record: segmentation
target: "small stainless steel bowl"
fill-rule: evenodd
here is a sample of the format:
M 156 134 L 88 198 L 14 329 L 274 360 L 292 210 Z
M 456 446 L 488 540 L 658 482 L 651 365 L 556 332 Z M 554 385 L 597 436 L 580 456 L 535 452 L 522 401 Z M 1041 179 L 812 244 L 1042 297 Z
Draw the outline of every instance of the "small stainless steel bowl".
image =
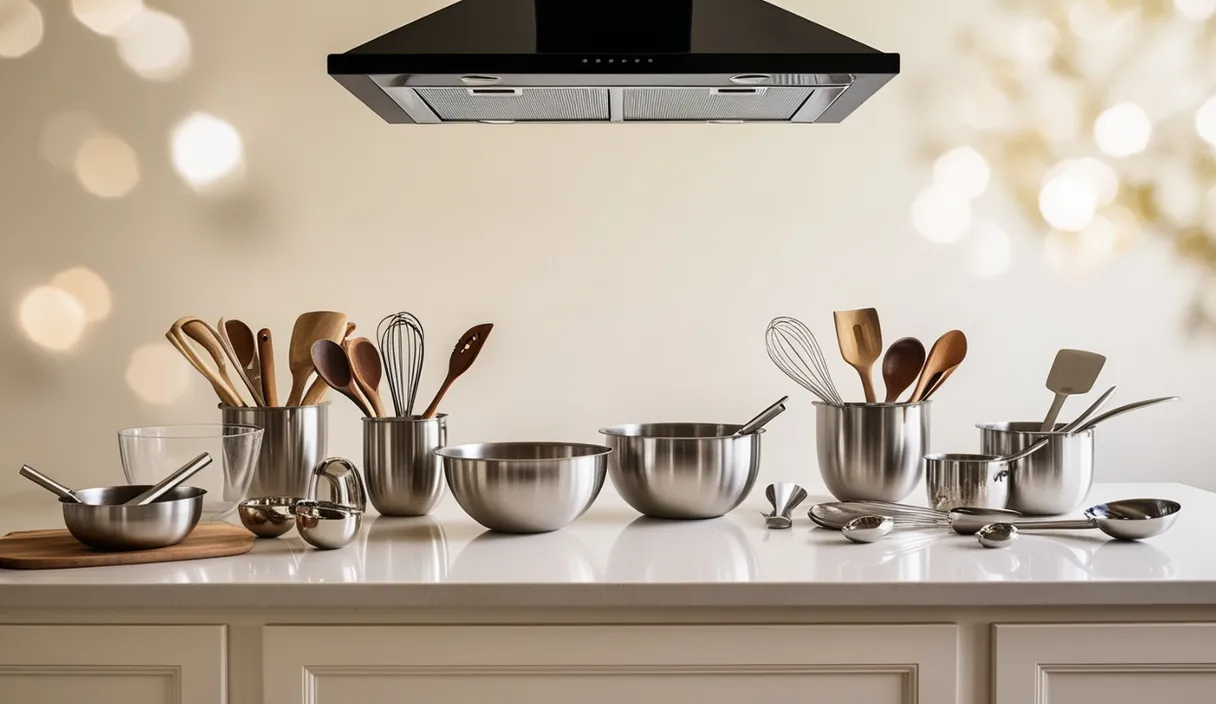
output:
M 511 533 L 543 533 L 560 529 L 580 517 L 594 502 L 604 483 L 607 461 L 611 448 L 597 445 L 539 442 L 516 442 L 467 445 L 444 448 L 435 452 L 443 459 L 447 483 L 458 503 L 477 522 L 492 530 Z
M 295 516 L 296 526 L 301 538 L 314 547 L 325 550 L 339 549 L 350 543 L 357 535 L 361 527 L 363 511 L 327 502 L 302 501 L 296 503 L 291 509 Z
M 125 551 L 155 549 L 179 543 L 191 533 L 202 515 L 203 499 L 207 492 L 197 487 L 177 487 L 155 502 L 141 506 L 126 506 L 122 504 L 149 489 L 151 485 L 127 485 L 79 490 L 75 491 L 83 503 L 60 500 L 67 529 L 80 542 L 95 549 L 105 551 Z
M 748 496 L 760 471 L 761 432 L 740 436 L 732 435 L 742 426 L 736 425 L 689 423 L 662 423 L 608 427 L 601 430 L 613 452 L 609 460 L 609 474 L 619 494 L 635 509 L 644 515 L 668 519 L 707 519 L 722 516 L 735 508 Z
M 302 499 L 295 497 L 264 497 L 246 500 L 239 505 L 238 511 L 242 525 L 259 538 L 277 538 L 290 531 L 295 523 L 291 508 Z

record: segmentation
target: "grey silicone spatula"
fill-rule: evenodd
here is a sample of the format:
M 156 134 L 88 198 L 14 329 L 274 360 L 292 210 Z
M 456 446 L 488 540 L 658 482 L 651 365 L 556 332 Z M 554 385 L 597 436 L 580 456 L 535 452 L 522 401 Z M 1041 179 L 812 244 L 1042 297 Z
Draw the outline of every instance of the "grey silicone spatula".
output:
M 1079 350 L 1063 349 L 1058 352 L 1048 377 L 1047 388 L 1055 393 L 1055 398 L 1041 428 L 1041 432 L 1048 432 L 1053 430 L 1068 395 L 1089 393 L 1096 381 L 1107 359 L 1103 355 Z

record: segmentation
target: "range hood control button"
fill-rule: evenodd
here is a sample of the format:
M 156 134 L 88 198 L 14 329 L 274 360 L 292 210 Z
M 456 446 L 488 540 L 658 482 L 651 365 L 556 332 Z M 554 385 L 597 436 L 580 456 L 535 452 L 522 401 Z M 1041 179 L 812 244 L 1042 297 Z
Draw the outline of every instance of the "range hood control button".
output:
M 465 85 L 477 86 L 494 85 L 502 81 L 501 77 L 481 75 L 471 75 L 461 77 L 460 80 Z
M 771 76 L 762 74 L 742 74 L 731 77 L 731 82 L 736 84 L 749 85 L 763 85 L 771 83 L 772 79 Z

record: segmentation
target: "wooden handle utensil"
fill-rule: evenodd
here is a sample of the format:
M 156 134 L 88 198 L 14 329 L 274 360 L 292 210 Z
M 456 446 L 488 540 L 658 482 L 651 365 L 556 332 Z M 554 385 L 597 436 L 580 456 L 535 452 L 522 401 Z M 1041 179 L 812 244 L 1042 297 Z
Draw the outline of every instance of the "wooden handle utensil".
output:
M 462 336 L 456 345 L 450 357 L 448 374 L 436 395 L 422 416 L 426 420 L 434 417 L 441 401 L 456 379 L 470 368 L 484 346 L 485 342 L 493 328 L 493 324 L 486 323 L 473 327 Z

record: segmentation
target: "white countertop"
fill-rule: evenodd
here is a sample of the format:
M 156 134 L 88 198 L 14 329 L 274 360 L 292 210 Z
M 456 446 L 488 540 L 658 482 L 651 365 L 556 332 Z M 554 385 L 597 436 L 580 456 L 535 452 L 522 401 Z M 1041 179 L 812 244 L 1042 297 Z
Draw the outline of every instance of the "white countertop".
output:
M 236 557 L 147 565 L 43 571 L 0 571 L 0 607 L 32 608 L 187 607 L 305 607 L 344 604 L 361 607 L 474 607 L 959 606 L 1216 604 L 1216 553 L 1206 541 L 1205 517 L 1216 515 L 1216 494 L 1180 484 L 1108 484 L 1095 486 L 1088 504 L 1121 498 L 1158 497 L 1181 501 L 1184 510 L 1172 531 L 1142 543 L 1113 543 L 1097 531 L 1025 535 L 1009 549 L 985 550 L 974 539 L 939 530 L 898 533 L 871 546 L 848 543 L 839 533 L 815 528 L 806 516 L 811 500 L 797 509 L 793 530 L 767 531 L 760 514 L 766 507 L 761 486 L 744 506 L 724 518 L 708 521 L 672 522 L 641 518 L 606 487 L 601 499 L 584 517 L 563 531 L 537 536 L 508 536 L 485 532 L 447 496 L 433 516 L 419 519 L 394 519 L 368 515 L 360 538 L 340 551 L 313 551 L 293 532 L 278 540 L 260 540 L 251 554 Z M 36 490 L 0 501 L 0 532 L 57 526 L 58 512 Z

